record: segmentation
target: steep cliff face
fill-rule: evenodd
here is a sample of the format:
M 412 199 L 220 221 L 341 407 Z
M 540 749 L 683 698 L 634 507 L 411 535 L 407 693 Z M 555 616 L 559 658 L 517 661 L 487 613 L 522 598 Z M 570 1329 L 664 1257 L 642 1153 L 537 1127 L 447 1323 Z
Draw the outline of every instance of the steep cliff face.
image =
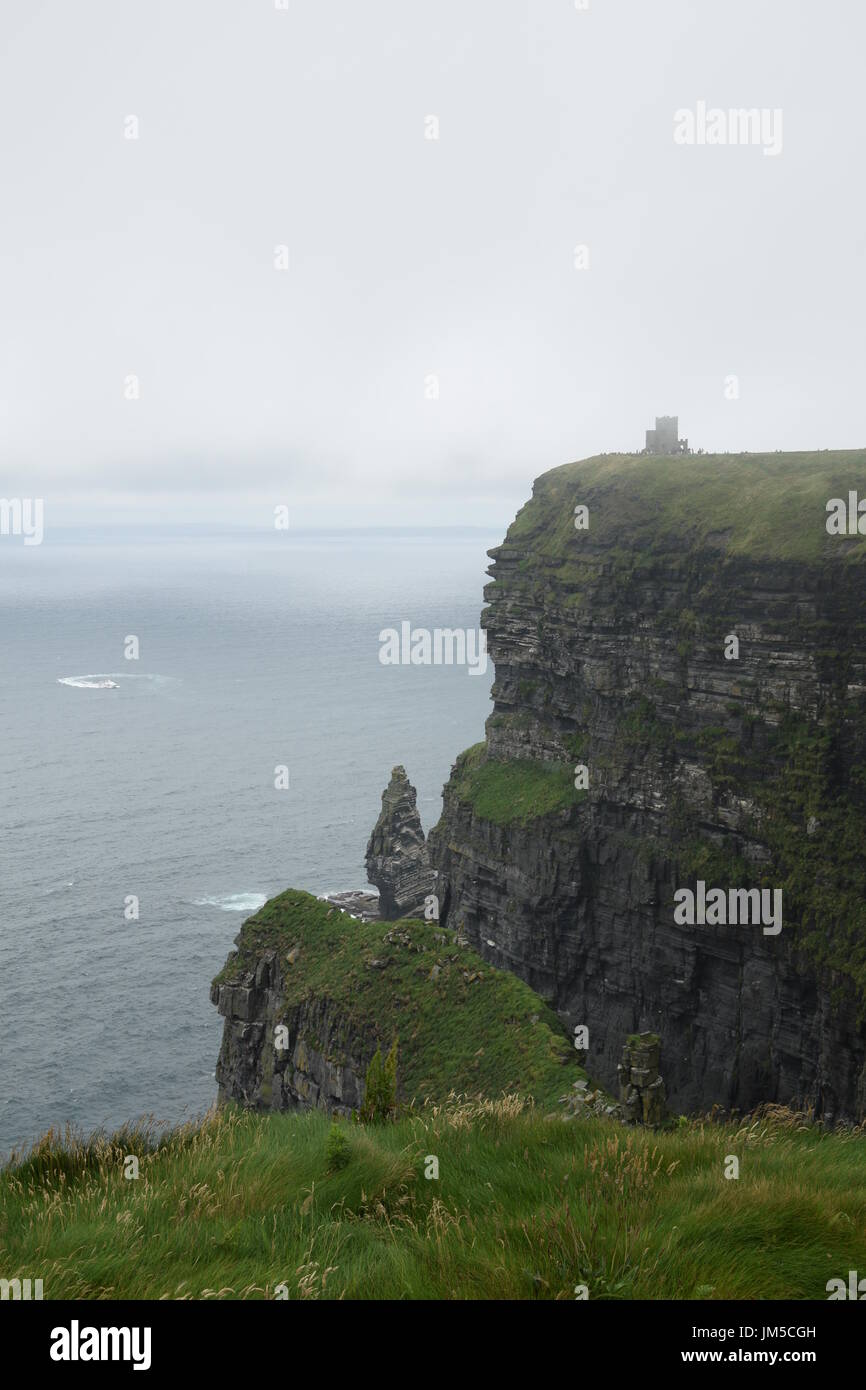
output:
M 463 931 L 482 956 L 520 975 L 572 1024 L 589 1027 L 588 1071 L 612 1087 L 624 1035 L 648 1029 L 660 1036 L 669 1101 L 676 1108 L 753 1105 L 767 1099 L 809 1104 L 831 1118 L 866 1114 L 866 1038 L 861 1020 L 866 989 L 866 569 L 863 538 L 826 534 L 826 502 L 866 482 L 866 453 L 663 459 L 603 457 L 546 473 L 493 557 L 484 623 L 496 674 L 486 742 L 460 756 L 446 788 L 442 820 L 429 837 L 444 923 Z M 673 916 L 677 889 L 781 888 L 784 926 L 773 936 L 760 925 L 679 925 Z
M 258 957 L 255 968 L 233 975 L 231 983 L 214 983 L 210 998 L 226 1021 L 216 1072 L 219 1101 L 233 1100 L 252 1108 L 280 1110 L 299 1108 L 318 1108 L 346 1116 L 363 1104 L 365 1072 L 377 1044 L 372 1031 L 351 1025 L 344 1010 L 326 997 L 290 1003 L 278 951 L 266 950 Z

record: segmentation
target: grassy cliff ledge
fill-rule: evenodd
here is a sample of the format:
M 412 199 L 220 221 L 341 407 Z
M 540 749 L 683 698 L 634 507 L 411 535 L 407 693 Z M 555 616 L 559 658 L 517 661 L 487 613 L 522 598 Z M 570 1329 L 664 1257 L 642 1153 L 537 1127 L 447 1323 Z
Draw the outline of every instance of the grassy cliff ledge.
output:
M 450 789 L 457 798 L 469 804 L 479 817 L 497 825 L 524 824 L 578 805 L 585 797 L 586 793 L 574 789 L 574 773 L 569 764 L 557 765 L 529 759 L 499 761 L 487 759 L 487 743 L 481 742 L 464 751 L 456 760 Z
M 507 1091 L 533 1097 L 539 1105 L 551 1105 L 583 1074 L 561 1021 L 535 993 L 514 975 L 495 968 L 436 924 L 410 920 L 364 923 L 306 893 L 290 890 L 275 897 L 245 923 L 237 940 L 238 948 L 214 982 L 215 994 L 239 989 L 244 993 L 240 1030 L 258 1022 L 265 1030 L 260 1071 L 267 1074 L 273 1048 L 268 1034 L 281 1020 L 290 1020 L 304 1054 L 321 1053 L 329 1067 L 343 1067 L 352 1052 L 363 1062 L 380 1041 L 384 1050 L 398 1037 L 398 1094 L 403 1101 L 441 1099 L 454 1092 L 497 1096 Z M 255 986 L 256 972 L 264 959 L 272 960 L 279 979 L 271 1009 Z M 265 1104 L 272 1104 L 272 1080 L 265 1092 Z

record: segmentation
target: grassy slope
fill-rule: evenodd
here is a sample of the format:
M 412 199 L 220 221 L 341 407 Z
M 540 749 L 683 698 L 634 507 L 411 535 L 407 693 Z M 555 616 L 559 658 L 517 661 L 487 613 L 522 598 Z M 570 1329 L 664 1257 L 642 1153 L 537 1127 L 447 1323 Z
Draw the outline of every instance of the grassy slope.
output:
M 478 816 L 499 825 L 523 824 L 568 808 L 586 799 L 586 791 L 575 791 L 573 770 L 570 764 L 560 765 L 529 760 L 491 761 L 486 760 L 487 743 L 480 743 L 463 752 L 457 759 L 455 774 L 448 790 L 462 800 L 470 803 Z
M 390 1126 L 343 1125 L 351 1150 L 347 1167 L 329 1173 L 326 1151 L 328 1120 L 321 1112 L 261 1116 L 224 1109 L 195 1130 L 180 1131 L 149 1156 L 144 1139 L 127 1133 L 115 1143 L 69 1150 L 45 1144 L 17 1173 L 0 1173 L 0 1265 L 6 1277 L 42 1277 L 46 1298 L 266 1298 L 284 1283 L 291 1298 L 573 1298 L 575 1284 L 586 1283 L 591 1298 L 826 1298 L 826 1280 L 866 1269 L 866 1135 L 823 1135 L 782 1112 L 742 1127 L 696 1123 L 662 1134 L 626 1130 L 602 1119 L 567 1122 L 503 1100 L 428 1107 Z M 139 1179 L 123 1178 L 122 1158 L 141 1152 Z M 724 1179 L 725 1157 L 740 1156 L 740 1178 Z M 439 1157 L 439 1181 L 424 1180 L 426 1156 Z
M 652 553 L 655 549 L 697 545 L 706 540 L 728 556 L 751 556 L 771 560 L 866 559 L 866 537 L 835 538 L 826 534 L 826 503 L 833 497 L 847 498 L 849 488 L 866 497 L 866 450 L 689 456 L 655 458 L 627 455 L 604 456 L 564 465 L 539 477 L 532 497 L 511 525 L 505 542 L 533 540 L 533 550 L 541 556 L 567 558 L 574 544 L 574 506 L 581 503 L 589 506 L 589 532 L 593 542 Z
M 386 1048 L 398 1036 L 398 1080 L 401 1096 L 441 1099 L 453 1090 L 495 1095 L 515 1089 L 543 1104 L 555 1102 L 582 1073 L 559 1019 L 537 995 L 513 974 L 495 969 L 469 948 L 457 948 L 453 936 L 430 922 L 362 923 L 306 893 L 290 890 L 272 899 L 242 927 L 238 956 L 231 959 L 217 980 L 232 980 L 240 970 L 254 966 L 263 950 L 273 948 L 280 953 L 288 1007 L 307 999 L 330 999 L 337 1005 L 341 1020 L 365 1033 L 376 1033 Z M 410 936 L 411 946 L 384 939 L 393 932 Z M 292 964 L 286 958 L 296 947 L 299 953 Z M 438 964 L 442 973 L 431 979 L 431 970 Z M 372 959 L 384 963 L 383 968 L 370 968 Z

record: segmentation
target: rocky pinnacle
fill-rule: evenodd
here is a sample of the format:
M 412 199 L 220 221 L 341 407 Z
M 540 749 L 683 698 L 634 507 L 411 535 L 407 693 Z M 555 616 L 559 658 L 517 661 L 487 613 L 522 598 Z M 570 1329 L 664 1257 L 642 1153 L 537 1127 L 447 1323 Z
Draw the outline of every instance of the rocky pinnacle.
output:
M 398 766 L 392 770 L 390 781 L 382 796 L 382 808 L 367 846 L 366 861 L 368 879 L 380 892 L 380 916 L 387 920 L 420 914 L 426 896 L 432 892 L 433 878 L 427 846 L 416 804 L 416 791 L 409 781 L 404 767 Z

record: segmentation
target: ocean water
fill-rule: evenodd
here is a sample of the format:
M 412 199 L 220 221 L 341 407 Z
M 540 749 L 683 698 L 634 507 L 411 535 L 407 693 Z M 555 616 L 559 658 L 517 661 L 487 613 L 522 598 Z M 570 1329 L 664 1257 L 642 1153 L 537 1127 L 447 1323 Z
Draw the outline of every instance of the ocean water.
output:
M 458 751 L 482 738 L 493 672 L 471 677 L 465 667 L 381 665 L 378 632 L 408 620 L 416 627 L 477 628 L 493 531 L 207 533 L 190 531 L 48 533 L 38 548 L 4 536 L 0 546 L 0 1156 L 52 1127 L 111 1128 L 145 1114 L 170 1124 L 203 1112 L 215 1097 L 214 1069 L 223 1025 L 207 994 L 246 915 L 288 885 L 318 893 L 365 886 L 364 851 L 392 765 L 403 762 L 416 788 L 425 830 L 439 817 L 442 787 Z M 276 765 L 289 768 L 289 790 L 274 789 Z M 139 638 L 139 660 L 123 656 L 128 636 Z M 124 917 L 131 896 L 139 898 L 139 920 Z

